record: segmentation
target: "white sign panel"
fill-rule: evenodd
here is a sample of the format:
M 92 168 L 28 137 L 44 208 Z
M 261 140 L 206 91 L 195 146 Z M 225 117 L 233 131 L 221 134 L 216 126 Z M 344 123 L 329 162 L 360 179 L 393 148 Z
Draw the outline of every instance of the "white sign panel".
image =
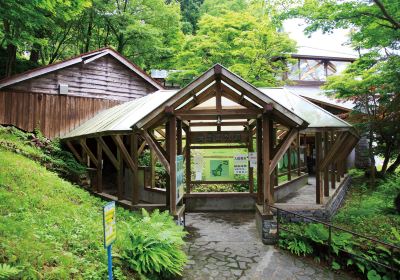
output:
M 245 155 L 241 154 L 242 155 L 238 155 L 234 156 L 234 174 L 243 175 L 247 174 L 248 172 L 248 156 L 244 154 Z
M 255 152 L 249 152 L 249 159 L 250 167 L 255 168 L 257 167 L 257 153 Z

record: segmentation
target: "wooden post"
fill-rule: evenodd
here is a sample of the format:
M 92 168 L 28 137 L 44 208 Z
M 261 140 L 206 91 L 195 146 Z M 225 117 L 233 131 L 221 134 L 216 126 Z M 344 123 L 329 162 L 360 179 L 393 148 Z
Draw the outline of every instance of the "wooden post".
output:
M 167 157 L 168 161 L 170 158 L 170 140 L 171 142 L 170 133 L 171 135 L 170 126 L 170 121 L 168 120 L 165 125 L 165 131 L 166 135 L 165 140 L 165 145 Z M 166 204 L 169 208 L 170 204 L 170 184 L 171 180 L 170 177 L 170 172 L 168 172 L 168 175 L 166 183 Z M 171 169 L 171 166 L 170 167 Z
M 256 121 L 256 137 L 257 157 L 257 204 L 262 205 L 263 203 L 263 154 L 262 149 L 263 151 L 262 138 L 262 120 L 263 119 L 259 118 Z
M 176 120 L 176 124 L 177 146 L 177 155 L 182 155 L 182 149 L 182 121 L 179 119 Z
M 288 163 L 287 170 L 288 174 L 287 172 L 287 177 L 288 181 L 291 181 L 291 145 L 290 145 L 287 151 L 288 155 Z
M 332 162 L 331 166 L 330 164 L 331 172 L 331 188 L 334 189 L 335 189 L 336 185 L 335 178 L 335 164 Z M 330 135 L 330 147 L 332 147 L 334 142 L 334 132 L 335 131 L 331 130 Z
M 316 155 L 315 166 L 316 186 L 316 203 L 321 205 L 322 201 L 322 191 L 321 180 L 321 176 L 320 172 L 321 172 L 319 165 L 321 161 L 321 147 L 322 149 L 321 140 L 321 132 L 316 132 L 315 135 L 315 141 Z
M 102 170 L 103 166 L 102 153 L 102 147 L 100 142 L 98 140 L 97 143 L 97 163 L 98 161 L 97 170 L 97 182 L 96 191 L 100 193 L 103 191 L 102 180 Z
M 169 118 L 169 132 L 167 136 L 168 138 L 168 150 L 170 169 L 169 178 L 170 176 L 170 182 L 169 186 L 170 188 L 169 192 L 170 208 L 170 215 L 176 215 L 176 165 L 177 147 L 176 143 L 177 135 L 177 129 L 176 118 L 174 115 Z
M 273 203 L 273 198 L 271 195 L 270 172 L 270 122 L 268 114 L 262 114 L 262 134 L 263 146 L 262 150 L 263 166 L 263 211 L 264 214 L 270 214 L 270 209 L 269 205 Z
M 269 131 L 270 139 L 269 137 L 270 156 L 270 160 L 272 160 L 272 152 L 275 146 L 276 142 L 276 132 L 273 125 L 273 120 L 271 119 L 269 119 Z M 273 196 L 274 189 L 276 178 L 275 179 L 276 174 L 275 170 L 278 168 L 276 167 L 270 176 L 270 180 L 271 188 L 270 186 L 271 195 Z
M 254 193 L 254 184 L 253 171 L 253 167 L 250 167 L 250 162 L 248 168 L 249 187 L 249 191 L 250 193 Z M 249 138 L 248 149 L 248 153 L 252 152 L 254 151 L 253 142 L 253 134 L 251 129 L 249 129 L 248 138 Z
M 155 173 L 156 157 L 155 153 L 151 148 L 150 151 L 150 176 L 151 188 L 154 188 L 155 186 Z
M 325 197 L 329 197 L 329 165 L 327 165 L 327 167 L 323 170 L 324 180 L 324 195 Z M 326 157 L 328 152 L 329 147 L 328 140 L 328 131 L 326 130 L 325 129 L 323 138 L 324 144 L 324 157 Z
M 122 155 L 120 150 L 117 145 L 117 160 L 118 164 L 117 177 L 117 194 L 118 200 L 124 199 L 123 198 L 123 173 L 124 165 Z
M 185 131 L 186 133 L 186 141 L 185 154 L 186 180 L 186 193 L 189 194 L 190 194 L 191 190 L 191 158 L 190 139 L 190 128 L 189 128 Z
M 132 204 L 135 205 L 139 203 L 140 199 L 139 179 L 138 176 L 138 135 L 134 132 L 130 137 L 130 155 L 132 159 L 135 164 L 134 170 L 132 170 Z
M 297 169 L 298 167 L 297 175 L 300 176 L 301 174 L 301 168 L 300 151 L 300 132 L 298 132 L 297 137 Z

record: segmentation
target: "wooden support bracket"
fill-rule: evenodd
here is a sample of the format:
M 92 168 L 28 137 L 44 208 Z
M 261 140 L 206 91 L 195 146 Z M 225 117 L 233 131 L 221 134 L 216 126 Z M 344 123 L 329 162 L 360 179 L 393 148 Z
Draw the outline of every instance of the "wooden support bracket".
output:
M 86 139 L 82 139 L 81 138 L 80 143 L 82 147 L 88 155 L 91 160 L 96 167 L 98 166 L 98 162 L 96 157 L 89 148 L 86 143 Z
M 159 144 L 155 140 L 148 131 L 144 130 L 143 133 L 143 135 L 146 141 L 150 147 L 154 152 L 161 162 L 165 168 L 167 172 L 168 174 L 170 170 L 169 160 L 168 162 L 166 154 L 165 152 Z

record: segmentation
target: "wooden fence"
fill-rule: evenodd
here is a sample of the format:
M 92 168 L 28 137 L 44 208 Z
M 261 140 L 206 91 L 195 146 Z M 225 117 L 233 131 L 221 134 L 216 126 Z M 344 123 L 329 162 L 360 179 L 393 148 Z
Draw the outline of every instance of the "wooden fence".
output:
M 0 124 L 5 125 L 12 125 L 26 131 L 32 131 L 38 127 L 46 137 L 51 138 L 62 136 L 89 119 L 101 111 L 117 105 L 121 103 L 121 101 L 96 98 L 81 97 L 64 95 L 48 94 L 21 92 L 16 92 L 0 91 Z

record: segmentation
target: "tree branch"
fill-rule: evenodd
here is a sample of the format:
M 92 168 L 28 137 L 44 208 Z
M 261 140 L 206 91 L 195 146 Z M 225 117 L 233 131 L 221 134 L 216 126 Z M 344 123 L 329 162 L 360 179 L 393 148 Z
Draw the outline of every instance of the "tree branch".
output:
M 382 12 L 386 19 L 395 26 L 396 29 L 400 29 L 400 22 L 399 22 L 396 20 L 389 14 L 384 5 L 380 0 L 373 0 L 374 2 L 379 8 Z

